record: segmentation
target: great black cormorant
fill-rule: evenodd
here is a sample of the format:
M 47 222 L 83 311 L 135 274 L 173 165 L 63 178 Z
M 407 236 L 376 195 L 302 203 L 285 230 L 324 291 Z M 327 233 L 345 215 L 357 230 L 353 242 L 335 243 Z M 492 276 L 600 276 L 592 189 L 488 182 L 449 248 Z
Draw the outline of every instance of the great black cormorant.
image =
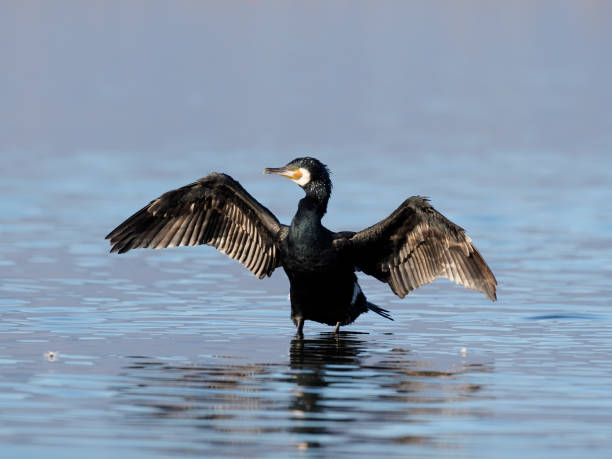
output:
M 305 319 L 339 327 L 353 322 L 361 313 L 372 311 L 390 319 L 389 312 L 367 301 L 358 283 L 355 271 L 361 271 L 389 285 L 394 293 L 401 298 L 411 291 L 440 277 L 445 277 L 468 288 L 482 292 L 493 302 L 496 298 L 496 279 L 488 266 L 463 230 L 435 210 L 423 196 L 408 197 L 389 217 L 360 232 L 331 232 L 320 223 L 326 211 L 332 188 L 328 168 L 315 158 L 296 158 L 282 168 L 266 168 L 263 173 L 281 175 L 295 181 L 307 194 L 299 203 L 297 212 L 289 226 L 281 224 L 271 212 L 257 201 L 236 181 L 226 174 L 213 173 L 190 184 L 165 193 L 123 222 L 107 236 L 112 246 L 111 252 L 123 253 L 135 248 L 161 248 L 190 245 L 208 244 L 240 262 L 259 278 L 271 275 L 275 268 L 282 266 L 290 281 L 291 316 L 301 337 Z

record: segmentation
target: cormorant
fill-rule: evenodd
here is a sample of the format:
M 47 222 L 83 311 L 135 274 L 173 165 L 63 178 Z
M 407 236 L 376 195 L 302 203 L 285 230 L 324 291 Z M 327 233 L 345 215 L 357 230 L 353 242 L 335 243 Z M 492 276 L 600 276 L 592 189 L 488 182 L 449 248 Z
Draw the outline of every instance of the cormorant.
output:
M 271 212 L 257 201 L 236 181 L 226 174 L 213 173 L 190 184 L 163 194 L 126 220 L 106 236 L 112 246 L 111 252 L 123 253 L 135 248 L 160 248 L 204 244 L 211 245 L 241 263 L 259 278 L 270 276 L 277 267 L 282 267 L 290 280 L 291 317 L 301 337 L 305 319 L 334 326 L 336 334 L 340 326 L 352 323 L 361 313 L 373 311 L 386 318 L 391 319 L 388 311 L 367 301 L 358 283 L 355 271 L 361 271 L 388 284 L 396 295 L 402 298 L 411 291 L 440 277 L 445 277 L 470 289 L 482 292 L 494 302 L 496 298 L 496 278 L 463 229 L 450 221 L 432 207 L 427 198 L 416 196 L 406 199 L 390 216 L 370 227 L 358 232 L 332 232 L 321 224 L 331 193 L 332 185 L 327 167 L 315 158 L 306 157 L 295 159 L 282 168 L 266 168 L 263 173 L 280 175 L 290 178 L 305 191 L 306 196 L 299 201 L 298 210 L 289 226 L 281 224 Z

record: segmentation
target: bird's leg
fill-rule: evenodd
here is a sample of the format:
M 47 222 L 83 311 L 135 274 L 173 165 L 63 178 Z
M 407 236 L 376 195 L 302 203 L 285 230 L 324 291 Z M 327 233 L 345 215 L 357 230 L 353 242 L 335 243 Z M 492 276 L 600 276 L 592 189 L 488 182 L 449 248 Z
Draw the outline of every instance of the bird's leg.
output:
M 338 335 L 337 334 L 339 333 L 341 322 L 337 322 L 337 323 L 334 330 L 334 334 Z
M 303 332 L 304 320 L 302 317 L 298 317 L 296 320 L 297 324 L 297 334 L 299 338 L 302 338 L 303 336 Z

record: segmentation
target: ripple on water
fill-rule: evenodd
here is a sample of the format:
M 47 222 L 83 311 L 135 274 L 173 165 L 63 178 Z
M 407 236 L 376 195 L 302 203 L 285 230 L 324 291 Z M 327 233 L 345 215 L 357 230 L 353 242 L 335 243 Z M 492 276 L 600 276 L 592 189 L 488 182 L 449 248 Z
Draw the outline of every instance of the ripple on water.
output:
M 49 161 L 50 175 L 39 178 L 42 204 L 17 192 L 15 202 L 0 202 L 11 218 L 2 220 L 0 254 L 0 441 L 7 457 L 64 457 L 74 451 L 75 457 L 221 455 L 280 457 L 310 455 L 495 457 L 577 455 L 609 456 L 611 437 L 610 356 L 612 352 L 610 264 L 610 192 L 606 182 L 596 178 L 611 165 L 608 157 L 597 157 L 598 170 L 585 171 L 586 160 L 577 165 L 584 177 L 560 170 L 576 163 L 573 158 L 544 155 L 517 162 L 511 155 L 493 155 L 487 165 L 477 156 L 423 157 L 422 177 L 440 177 L 434 203 L 467 228 L 499 278 L 499 300 L 494 304 L 442 280 L 398 300 L 383 284 L 359 275 L 369 299 L 392 310 L 394 323 L 367 313 L 335 338 L 326 326 L 307 323 L 305 340 L 296 340 L 289 316 L 286 280 L 280 272 L 262 283 L 210 248 L 183 248 L 165 251 L 140 251 L 122 256 L 109 255 L 102 228 L 119 222 L 131 205 L 121 205 L 128 195 L 145 201 L 160 190 L 159 178 L 139 173 L 143 158 L 135 154 L 134 169 L 107 184 L 86 174 L 72 179 L 68 201 L 55 169 L 67 170 L 83 157 Z M 362 201 L 342 198 L 326 218 L 331 227 L 361 227 L 384 217 L 381 203 L 399 203 L 398 195 L 432 188 L 420 175 L 412 177 L 415 190 L 373 186 Z M 355 170 L 370 171 L 369 164 L 347 165 L 351 180 L 339 178 L 338 192 L 363 194 L 366 183 L 353 181 Z M 555 187 L 546 169 L 558 167 L 559 184 Z M 281 199 L 276 201 L 290 217 L 293 207 Z M 29 176 L 21 181 L 27 189 L 33 185 Z M 268 186 L 254 186 L 264 196 Z M 48 215 L 44 209 L 56 209 L 62 213 Z M 95 203 L 87 219 L 82 212 Z M 559 212 L 559 201 L 570 211 Z M 93 156 L 102 165 L 104 155 Z
M 172 420 L 183 426 L 198 429 L 203 440 L 210 439 L 220 448 L 251 449 L 252 453 L 279 453 L 278 448 L 286 453 L 296 448 L 325 447 L 340 451 L 350 448 L 356 442 L 415 442 L 432 443 L 439 442 L 424 432 L 420 435 L 414 433 L 415 422 L 441 415 L 454 403 L 457 416 L 475 416 L 469 407 L 461 408 L 460 403 L 478 391 L 480 387 L 461 380 L 464 373 L 488 371 L 485 363 L 442 370 L 431 368 L 429 363 L 410 360 L 404 353 L 395 352 L 392 358 L 381 358 L 370 353 L 373 343 L 349 336 L 337 339 L 330 333 L 314 339 L 292 340 L 289 352 L 289 366 L 277 364 L 228 364 L 221 361 L 184 366 L 144 357 L 134 358 L 132 364 L 125 368 L 125 375 L 138 380 L 138 385 L 121 394 L 126 405 L 143 407 L 133 412 L 130 422 L 150 424 L 151 418 Z M 295 435 L 296 443 L 287 446 L 286 435 Z M 255 437 L 264 435 L 254 445 Z M 236 445 L 237 433 L 242 440 Z M 376 425 L 386 427 L 372 429 Z

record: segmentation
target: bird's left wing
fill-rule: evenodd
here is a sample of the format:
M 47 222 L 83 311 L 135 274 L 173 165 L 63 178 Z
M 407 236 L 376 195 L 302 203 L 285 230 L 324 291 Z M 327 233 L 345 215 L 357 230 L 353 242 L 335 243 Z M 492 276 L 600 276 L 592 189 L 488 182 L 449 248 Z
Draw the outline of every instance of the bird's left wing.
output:
M 106 236 L 112 246 L 111 252 L 123 253 L 135 248 L 153 248 L 157 249 L 169 247 L 206 244 L 213 246 L 230 257 L 237 260 L 259 278 L 270 275 L 280 263 L 280 252 L 278 243 L 286 232 L 286 226 L 281 224 L 271 212 L 257 201 L 236 181 L 226 174 L 213 173 L 195 182 L 165 193 L 123 222 Z
M 335 244 L 350 253 L 356 268 L 389 284 L 394 293 L 403 298 L 407 293 L 440 277 L 445 277 L 468 288 L 482 292 L 494 301 L 496 297 L 496 279 L 488 266 L 463 229 L 451 222 L 433 208 L 426 198 L 416 196 L 407 199 L 387 218 L 364 230 L 356 233 L 339 233 Z

